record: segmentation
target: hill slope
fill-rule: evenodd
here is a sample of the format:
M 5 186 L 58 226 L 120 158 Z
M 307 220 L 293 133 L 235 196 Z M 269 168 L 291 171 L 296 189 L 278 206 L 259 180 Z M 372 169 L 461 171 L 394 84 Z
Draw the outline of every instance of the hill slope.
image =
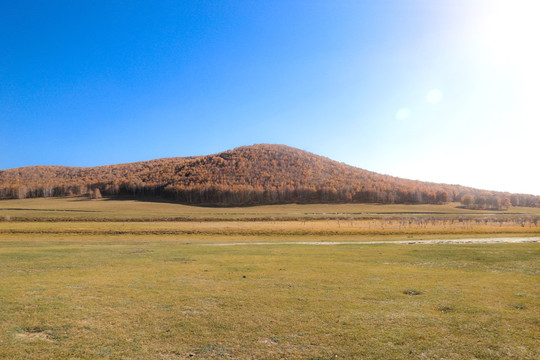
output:
M 500 206 L 505 200 L 513 205 L 536 206 L 540 198 L 530 195 L 520 195 L 480 190 L 454 185 L 437 184 L 403 179 L 379 174 L 340 163 L 308 152 L 282 145 L 260 144 L 238 148 L 217 154 L 197 157 L 167 158 L 133 163 L 84 168 L 56 166 L 33 166 L 0 171 L 0 198 L 17 198 L 80 195 L 98 191 L 107 196 L 125 195 L 166 198 L 185 203 L 224 205 L 242 205 L 298 202 L 303 203 L 332 202 L 430 203 L 459 201 L 466 195 L 472 195 L 484 207 Z

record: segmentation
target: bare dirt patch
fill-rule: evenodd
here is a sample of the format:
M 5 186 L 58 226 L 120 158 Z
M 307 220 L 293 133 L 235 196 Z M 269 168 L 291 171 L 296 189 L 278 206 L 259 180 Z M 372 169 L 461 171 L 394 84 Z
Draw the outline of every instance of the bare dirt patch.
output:
M 46 331 L 44 331 L 37 329 L 34 329 L 26 331 L 15 334 L 15 338 L 25 341 L 53 341 L 53 336 Z
M 517 237 L 513 238 L 482 238 L 460 239 L 440 239 L 430 240 L 380 241 L 324 241 L 302 242 L 247 242 L 225 243 L 203 244 L 207 246 L 228 246 L 251 245 L 303 245 L 366 245 L 389 244 L 414 245 L 417 244 L 484 244 L 507 243 L 523 243 L 540 242 L 540 237 Z

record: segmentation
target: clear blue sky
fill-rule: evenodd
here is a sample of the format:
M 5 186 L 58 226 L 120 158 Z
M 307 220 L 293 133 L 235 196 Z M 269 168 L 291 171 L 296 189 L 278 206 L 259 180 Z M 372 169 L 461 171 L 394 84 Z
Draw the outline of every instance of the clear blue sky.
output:
M 255 143 L 278 143 L 293 146 L 372 171 L 421 180 L 460 184 L 495 190 L 540 194 L 539 47 L 538 2 L 484 0 L 260 1 L 42 1 L 2 1 L 0 11 L 0 169 L 39 164 L 50 165 L 91 166 L 166 157 L 208 154 Z

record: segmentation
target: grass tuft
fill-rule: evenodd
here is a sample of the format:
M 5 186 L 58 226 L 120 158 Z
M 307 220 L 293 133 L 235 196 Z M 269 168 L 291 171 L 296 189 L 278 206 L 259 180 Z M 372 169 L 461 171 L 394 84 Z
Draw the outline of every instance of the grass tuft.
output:
M 413 296 L 421 295 L 423 293 L 417 290 L 412 289 L 408 289 L 404 291 L 403 290 L 403 294 Z

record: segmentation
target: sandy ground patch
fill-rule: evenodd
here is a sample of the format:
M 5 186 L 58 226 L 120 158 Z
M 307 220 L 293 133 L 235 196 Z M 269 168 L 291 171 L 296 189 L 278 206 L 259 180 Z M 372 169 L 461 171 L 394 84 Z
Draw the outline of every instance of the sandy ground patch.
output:
M 506 243 L 523 243 L 540 242 L 540 237 L 513 237 L 511 238 L 489 238 L 451 239 L 414 240 L 394 241 L 360 241 L 356 242 L 352 241 L 348 242 L 328 241 L 300 242 L 248 242 L 226 243 L 203 244 L 206 246 L 229 246 L 252 245 L 328 245 L 363 245 L 386 244 L 399 244 L 404 245 L 427 244 L 483 244 Z

